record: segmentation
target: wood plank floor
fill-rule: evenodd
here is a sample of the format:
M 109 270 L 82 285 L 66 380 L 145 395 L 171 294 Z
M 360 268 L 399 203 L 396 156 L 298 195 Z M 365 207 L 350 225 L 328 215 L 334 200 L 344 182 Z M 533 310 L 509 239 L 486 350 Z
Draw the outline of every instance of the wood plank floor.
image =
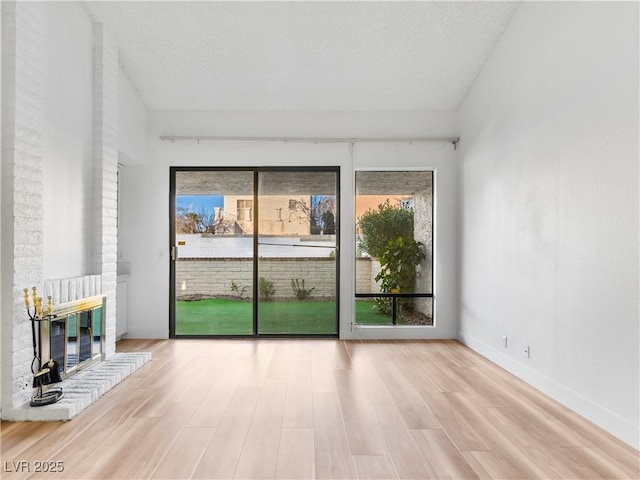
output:
M 127 340 L 119 342 L 118 351 L 151 351 L 154 359 L 69 423 L 1 423 L 2 479 L 234 479 L 432 479 L 640 479 L 639 453 L 490 362 L 456 341 L 354 341 L 293 339 L 289 340 Z M 38 467 L 64 467 L 62 472 L 35 472 Z

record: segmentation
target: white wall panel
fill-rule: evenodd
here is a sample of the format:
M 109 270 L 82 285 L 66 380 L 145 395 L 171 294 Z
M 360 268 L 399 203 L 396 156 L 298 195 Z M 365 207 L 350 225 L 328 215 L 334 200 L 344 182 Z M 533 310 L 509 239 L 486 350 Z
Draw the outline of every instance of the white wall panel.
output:
M 638 106 L 638 4 L 629 2 L 523 2 L 464 103 L 460 112 L 461 134 L 461 291 L 460 334 L 466 343 L 638 448 L 640 372 L 639 365 Z M 502 335 L 508 335 L 508 348 L 502 347 Z M 530 358 L 524 353 L 525 345 L 530 345 Z

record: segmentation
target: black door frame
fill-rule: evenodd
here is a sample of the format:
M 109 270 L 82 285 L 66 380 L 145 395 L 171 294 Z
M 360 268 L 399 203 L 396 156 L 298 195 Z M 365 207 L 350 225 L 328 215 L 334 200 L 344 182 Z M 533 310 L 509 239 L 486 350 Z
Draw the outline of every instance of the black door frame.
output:
M 340 247 L 340 191 L 341 179 L 339 166 L 321 166 L 261 167 L 242 167 L 170 166 L 169 204 L 169 249 L 171 253 L 169 257 L 170 268 L 169 311 L 169 338 L 242 338 L 339 338 L 340 324 Z M 245 335 L 176 335 L 175 330 L 176 313 L 175 308 L 176 289 L 175 280 L 176 275 L 174 254 L 175 248 L 176 180 L 176 175 L 178 171 L 182 172 L 241 171 L 248 171 L 253 172 L 253 199 L 254 205 L 253 226 L 253 303 L 253 334 Z M 331 172 L 336 174 L 336 246 L 335 265 L 336 269 L 335 286 L 335 334 L 271 334 L 259 333 L 258 324 L 258 234 L 258 209 L 258 175 L 263 172 Z

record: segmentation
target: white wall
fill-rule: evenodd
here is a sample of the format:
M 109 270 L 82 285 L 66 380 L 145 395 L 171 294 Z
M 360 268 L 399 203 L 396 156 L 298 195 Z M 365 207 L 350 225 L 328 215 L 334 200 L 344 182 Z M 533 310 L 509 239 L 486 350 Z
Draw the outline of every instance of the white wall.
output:
M 150 143 L 148 160 L 144 164 L 126 165 L 120 171 L 121 205 L 119 244 L 123 262 L 130 262 L 128 336 L 133 338 L 168 337 L 169 253 L 169 166 L 324 166 L 341 165 L 341 207 L 342 219 L 341 254 L 341 336 L 345 338 L 355 335 L 351 330 L 354 268 L 353 235 L 353 183 L 354 161 L 364 168 L 432 168 L 441 169 L 437 180 L 443 191 L 439 214 L 444 220 L 455 217 L 456 179 L 455 152 L 450 144 L 437 152 L 430 150 L 444 145 L 418 146 L 370 145 L 359 150 L 353 159 L 347 144 L 243 143 L 218 144 L 159 140 L 160 135 L 294 136 L 331 137 L 454 136 L 457 132 L 456 114 L 452 112 L 430 113 L 329 113 L 321 114 L 299 113 L 196 113 L 158 112 L 149 114 Z M 443 316 L 438 328 L 406 329 L 402 332 L 377 330 L 376 336 L 393 335 L 451 338 L 455 336 L 455 293 L 444 293 L 456 287 L 456 268 L 443 266 L 441 285 Z M 441 240 L 443 245 L 455 245 L 455 222 L 448 222 Z
M 461 108 L 461 223 L 460 232 L 461 280 L 460 336 L 464 342 L 635 447 L 639 446 L 639 321 L 638 22 L 638 3 L 523 2 Z M 502 335 L 508 335 L 508 348 L 502 347 Z M 530 359 L 524 353 L 524 345 L 530 345 Z
M 1 267 L 3 263 L 2 254 L 2 249 L 0 249 L 0 312 L 3 312 L 2 296 L 3 288 L 3 276 L 1 272 L 2 268 Z M 2 140 L 3 136 L 1 130 L 3 124 L 2 121 L 3 117 L 2 114 L 3 110 L 2 105 L 2 92 L 0 92 L 0 152 L 4 152 Z M 3 387 L 4 383 L 2 378 L 4 373 L 0 367 L 0 419 L 2 414 Z M 0 72 L 3 71 L 2 52 L 2 21 L 0 18 Z M 0 203 L 1 205 L 2 193 L 2 168 L 0 163 Z M 0 338 L 4 338 L 2 326 L 3 322 L 0 320 Z M 2 352 L 3 341 L 0 341 L 0 359 L 4 359 Z M 0 220 L 0 238 L 2 238 L 2 223 Z
M 118 135 L 118 145 L 119 163 L 128 165 L 142 163 L 146 162 L 148 141 L 147 130 L 147 112 L 138 92 L 125 73 L 121 68 L 119 72 L 118 93 L 118 101 L 119 109 L 118 120 L 119 124 Z
M 138 92 L 126 74 L 120 68 L 118 86 L 118 178 L 118 245 L 122 244 L 122 238 L 127 238 L 128 233 L 127 222 L 123 223 L 122 218 L 129 218 L 131 222 L 135 223 L 135 219 L 131 219 L 128 215 L 127 206 L 132 202 L 138 202 L 136 195 L 123 201 L 123 184 L 126 180 L 123 171 L 125 165 L 132 166 L 146 163 L 148 158 L 147 148 L 149 143 L 149 138 L 147 130 L 147 110 L 140 97 Z M 119 275 L 128 275 L 130 271 L 130 266 L 129 262 L 124 261 L 122 251 L 118 247 L 118 265 L 117 269 Z M 121 300 L 128 305 L 128 295 L 124 294 Z M 121 277 L 120 281 L 128 283 L 128 278 Z
M 43 194 L 44 210 L 44 260 L 43 273 L 45 278 L 61 278 L 85 275 L 91 273 L 91 252 L 93 233 L 93 104 L 93 35 L 92 22 L 80 4 L 75 2 L 47 2 L 43 4 L 45 19 L 45 62 L 43 66 L 44 84 L 43 162 L 44 190 Z

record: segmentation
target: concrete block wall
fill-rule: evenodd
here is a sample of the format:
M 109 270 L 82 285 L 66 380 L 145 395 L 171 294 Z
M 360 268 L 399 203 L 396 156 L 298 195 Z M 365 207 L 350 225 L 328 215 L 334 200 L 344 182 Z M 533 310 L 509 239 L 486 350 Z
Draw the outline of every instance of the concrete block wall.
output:
M 2 181 L 0 218 L 2 223 L 1 268 L 1 351 L 2 387 L 0 397 L 3 420 L 21 419 L 24 413 L 23 407 L 32 395 L 31 365 L 33 358 L 31 327 L 24 306 L 22 288 L 36 286 L 42 297 L 52 294 L 54 302 L 62 302 L 102 293 L 107 296 L 106 337 L 106 357 L 115 352 L 115 309 L 117 237 L 117 175 L 118 86 L 119 72 L 116 44 L 111 42 L 101 26 L 96 26 L 94 40 L 94 156 L 92 167 L 95 173 L 94 222 L 92 236 L 94 259 L 93 272 L 63 279 L 44 279 L 43 177 L 44 47 L 46 27 L 43 4 L 38 2 L 2 2 Z
M 304 288 L 309 289 L 315 288 L 311 293 L 311 297 L 325 297 L 336 298 L 336 276 L 335 259 L 327 258 L 268 258 L 259 260 L 259 276 L 272 282 L 275 290 L 274 298 L 296 297 L 291 284 L 292 279 L 298 279 L 301 287 L 304 279 Z
M 231 291 L 231 281 L 235 281 L 239 287 L 249 286 L 243 297 L 250 298 L 253 273 L 253 263 L 251 258 L 199 258 L 183 259 L 176 262 L 176 290 L 178 299 L 201 295 L 205 297 L 232 296 L 238 295 Z M 311 256 L 310 258 L 265 258 L 259 260 L 259 276 L 273 283 L 275 294 L 274 298 L 284 298 L 295 297 L 291 284 L 292 279 L 304 279 L 306 290 L 315 287 L 311 295 L 315 297 L 335 297 L 335 259 Z M 371 262 L 367 259 L 361 259 L 364 268 L 359 269 L 359 281 L 363 283 L 363 288 L 371 283 L 370 270 L 366 268 Z
M 248 287 L 243 297 L 252 298 L 252 289 L 253 263 L 251 258 L 193 258 L 191 259 L 181 259 L 176 262 L 176 295 L 178 299 L 191 297 L 195 295 L 201 295 L 205 297 L 236 296 L 237 294 L 231 290 L 231 282 L 234 281 L 241 289 L 244 285 Z
M 367 257 L 356 257 L 356 293 L 376 293 L 381 291 L 375 279 L 380 270 L 380 265 L 378 260 Z

